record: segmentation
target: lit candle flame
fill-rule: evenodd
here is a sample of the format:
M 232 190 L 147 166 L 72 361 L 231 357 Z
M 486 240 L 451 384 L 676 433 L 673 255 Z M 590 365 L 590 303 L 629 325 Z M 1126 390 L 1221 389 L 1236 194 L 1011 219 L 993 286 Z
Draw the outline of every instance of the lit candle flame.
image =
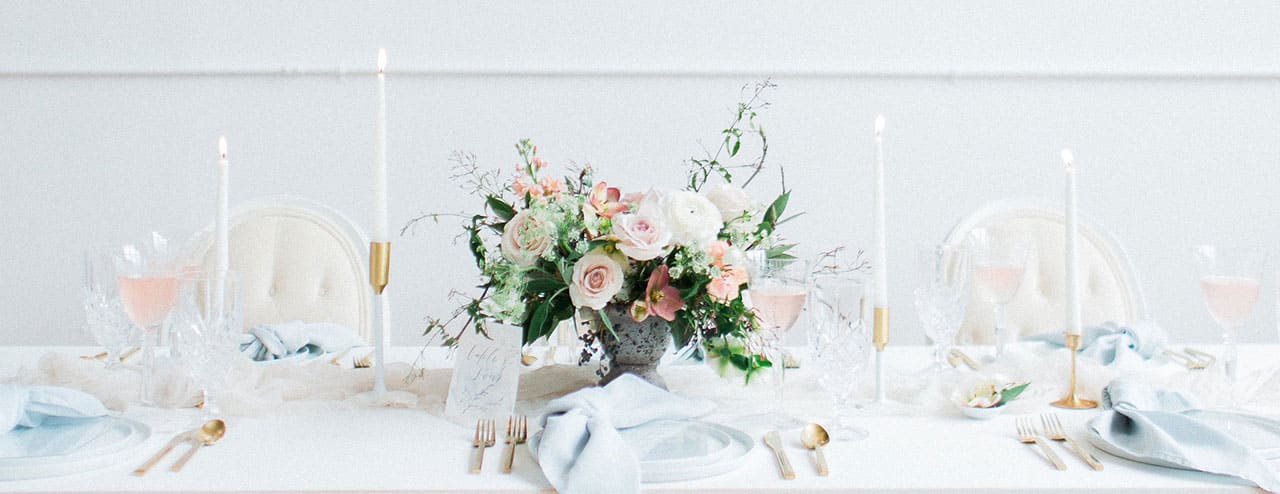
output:
M 226 160 L 228 155 L 227 148 L 227 141 L 225 136 L 220 136 L 218 143 L 218 147 L 220 158 L 220 160 Z
M 386 50 L 383 48 L 378 49 L 377 70 L 379 75 L 384 74 L 387 62 Z
M 885 124 L 885 119 L 883 115 L 877 115 L 875 122 L 875 137 L 880 138 L 882 134 Z
M 1074 169 L 1074 158 L 1072 153 L 1070 149 L 1063 149 L 1061 152 L 1061 156 L 1066 168 L 1067 172 L 1072 172 Z

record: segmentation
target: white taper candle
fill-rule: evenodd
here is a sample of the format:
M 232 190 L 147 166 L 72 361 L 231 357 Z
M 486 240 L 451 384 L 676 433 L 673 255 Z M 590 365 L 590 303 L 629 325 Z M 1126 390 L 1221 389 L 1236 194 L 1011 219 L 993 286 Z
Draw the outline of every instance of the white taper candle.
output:
M 218 145 L 219 158 L 217 167 L 218 171 L 216 224 L 216 255 L 215 266 L 216 274 L 220 277 L 225 276 L 229 269 L 228 220 L 228 204 L 229 172 L 228 149 L 227 138 L 224 136 L 219 138 Z
M 387 61 L 385 49 L 379 49 L 377 74 L 378 88 L 378 106 L 375 133 L 374 195 L 374 219 L 372 241 L 377 242 L 383 242 L 388 241 L 388 226 L 387 168 L 386 157 L 386 118 L 387 111 L 385 81 L 385 69 Z
M 1066 308 L 1067 332 L 1071 334 L 1081 334 L 1082 330 L 1079 284 L 1078 233 L 1077 206 L 1077 192 L 1074 159 L 1072 153 L 1069 149 L 1063 149 L 1061 154 L 1065 167 L 1065 209 L 1066 295 L 1067 299 Z
M 875 119 L 875 132 L 876 154 L 874 178 L 875 182 L 873 199 L 874 203 L 874 219 L 873 230 L 874 240 L 873 267 L 875 286 L 875 307 L 888 308 L 887 288 L 886 233 L 884 182 L 884 163 L 883 140 L 882 134 L 885 123 L 885 118 L 881 115 Z

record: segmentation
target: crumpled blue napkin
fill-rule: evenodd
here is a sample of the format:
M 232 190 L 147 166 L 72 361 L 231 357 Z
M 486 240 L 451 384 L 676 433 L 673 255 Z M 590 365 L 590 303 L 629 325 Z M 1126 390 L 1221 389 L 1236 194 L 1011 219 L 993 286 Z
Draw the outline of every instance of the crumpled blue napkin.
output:
M 318 349 L 326 353 L 340 352 L 364 343 L 354 330 L 336 323 L 291 321 L 277 324 L 263 324 L 253 327 L 241 337 L 240 345 L 241 351 L 255 361 L 263 361 L 276 360 Z
M 1113 381 L 1104 389 L 1102 406 L 1110 410 L 1087 424 L 1116 454 L 1136 460 L 1157 465 L 1228 475 L 1248 480 L 1269 491 L 1280 492 L 1280 462 L 1266 459 L 1260 450 L 1280 448 L 1280 421 L 1239 413 L 1201 410 L 1193 399 L 1178 392 L 1154 389 L 1147 384 L 1131 379 L 1121 378 Z
M 1140 321 L 1127 326 L 1121 326 L 1114 322 L 1107 322 L 1100 325 L 1082 329 L 1080 353 L 1108 366 L 1121 366 L 1132 363 L 1141 363 L 1159 355 L 1167 342 L 1167 332 L 1153 321 Z M 1027 337 L 1028 341 L 1041 341 L 1055 345 L 1065 346 L 1065 338 L 1062 330 Z
M 548 404 L 541 418 L 543 431 L 532 439 L 530 444 L 547 479 L 561 494 L 605 493 L 637 493 L 640 489 L 640 465 L 638 457 L 621 436 L 619 431 L 660 419 L 687 419 L 710 413 L 716 407 L 712 401 L 679 396 L 657 387 L 632 374 L 625 374 L 603 387 L 587 388 L 554 400 Z
M 50 386 L 33 386 L 10 384 L 0 384 L 0 458 L 39 456 L 65 453 L 91 440 L 101 433 L 102 418 L 109 413 L 98 399 L 86 393 L 73 389 Z

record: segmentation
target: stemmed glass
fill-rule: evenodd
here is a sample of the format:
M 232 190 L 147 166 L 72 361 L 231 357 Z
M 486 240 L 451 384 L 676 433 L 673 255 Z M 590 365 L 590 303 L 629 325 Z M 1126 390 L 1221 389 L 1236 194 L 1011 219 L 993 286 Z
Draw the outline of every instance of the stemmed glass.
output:
M 926 334 L 934 344 L 934 360 L 926 371 L 936 374 L 950 368 L 947 362 L 946 353 L 954 343 L 956 335 L 964 318 L 969 295 L 968 288 L 970 265 L 969 250 L 961 246 L 942 244 L 919 247 L 917 254 L 920 285 L 914 292 L 915 307 Z
M 84 251 L 83 260 L 84 305 L 86 320 L 85 329 L 106 351 L 105 365 L 107 369 L 117 369 L 121 362 L 121 353 L 129 341 L 130 325 L 123 314 L 117 286 L 115 266 L 109 250 L 102 248 Z
M 1235 404 L 1235 384 L 1237 379 L 1238 355 L 1236 344 L 1239 330 L 1251 315 L 1260 296 L 1261 279 L 1265 257 L 1260 251 L 1249 249 L 1229 249 L 1212 245 L 1203 245 L 1196 248 L 1196 261 L 1200 287 L 1208 310 L 1216 322 L 1221 328 L 1225 354 L 1223 359 L 1226 376 L 1228 380 L 1230 401 Z
M 774 416 L 775 425 L 780 428 L 788 428 L 801 425 L 799 421 L 785 415 L 783 411 L 786 354 L 784 347 L 786 333 L 792 328 L 802 312 L 810 290 L 811 276 L 809 262 L 799 259 L 768 259 L 762 255 L 748 255 L 749 282 L 748 299 L 766 337 L 766 354 L 772 365 L 773 384 L 775 393 Z
M 203 416 L 207 420 L 219 414 L 214 392 L 221 389 L 236 359 L 242 357 L 238 351 L 238 337 L 243 331 L 242 307 L 240 301 L 240 285 L 234 273 L 219 275 L 207 272 L 189 272 L 178 276 L 179 289 L 178 304 L 172 315 L 173 324 L 172 331 L 174 349 L 189 366 L 193 377 L 203 396 Z
M 856 388 L 856 376 L 868 363 L 871 347 L 863 318 L 863 307 L 866 301 L 866 289 L 861 279 L 845 276 L 826 276 L 816 279 L 812 293 L 811 318 L 813 324 L 808 332 L 809 340 L 815 366 L 820 372 L 819 383 L 833 398 L 835 426 L 829 430 L 833 439 L 840 440 L 860 440 L 869 436 L 867 431 L 852 424 L 848 416 L 851 397 Z
M 1030 242 L 1009 232 L 987 228 L 979 228 L 970 232 L 968 239 L 972 249 L 975 283 L 980 286 L 983 294 L 993 305 L 995 348 L 995 359 L 1003 356 L 1006 343 L 1016 340 L 1016 334 L 1007 329 L 1003 320 L 1006 307 L 1018 292 L 1025 274 L 1027 261 L 1031 249 Z
M 155 364 L 155 340 L 177 299 L 177 268 L 167 249 L 167 242 L 161 235 L 153 233 L 148 242 L 123 246 L 115 252 L 113 258 L 116 270 L 118 290 L 125 312 L 137 328 L 142 360 L 142 380 L 140 402 L 146 405 L 153 405 L 152 388 L 152 376 Z

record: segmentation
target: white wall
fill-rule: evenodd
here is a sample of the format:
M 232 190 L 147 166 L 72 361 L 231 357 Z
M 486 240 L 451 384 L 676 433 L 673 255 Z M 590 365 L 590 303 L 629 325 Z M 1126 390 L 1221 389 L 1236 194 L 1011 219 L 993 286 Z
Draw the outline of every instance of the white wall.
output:
M 120 241 L 150 229 L 188 233 L 211 221 L 214 144 L 218 134 L 229 135 L 233 156 L 233 202 L 282 191 L 320 199 L 367 224 L 374 93 L 373 57 L 379 45 L 390 51 L 392 224 L 401 224 L 422 210 L 453 211 L 476 202 L 447 184 L 449 151 L 470 150 L 491 166 L 510 166 L 514 140 L 532 136 L 553 164 L 588 161 L 625 188 L 680 184 L 682 160 L 714 141 L 743 85 L 771 75 L 778 85 L 763 121 L 771 135 L 771 162 L 786 165 L 796 209 L 809 212 L 787 230 L 806 246 L 868 245 L 871 119 L 882 111 L 887 117 L 889 219 L 896 342 L 924 342 L 910 308 L 914 245 L 940 239 L 959 216 L 991 200 L 1024 194 L 1061 201 L 1059 148 L 1077 151 L 1083 212 L 1124 239 L 1141 273 L 1152 313 L 1182 340 L 1209 340 L 1211 324 L 1196 291 L 1189 247 L 1197 242 L 1226 241 L 1267 246 L 1280 257 L 1280 215 L 1275 207 L 1280 156 L 1280 3 L 1236 2 L 1231 9 L 1192 1 L 1015 3 L 983 2 L 655 2 L 642 9 L 624 2 L 160 2 L 89 3 L 12 1 L 0 3 L 0 211 L 6 242 L 0 242 L 0 344 L 75 344 L 88 342 L 79 332 L 79 251 L 90 244 Z M 451 243 L 456 229 L 444 224 L 396 241 L 394 262 L 395 344 L 418 344 L 422 317 L 448 311 L 445 294 L 474 276 L 465 247 Z M 1245 337 L 1276 340 L 1274 291 Z M 772 172 L 754 188 L 762 195 L 778 189 Z

